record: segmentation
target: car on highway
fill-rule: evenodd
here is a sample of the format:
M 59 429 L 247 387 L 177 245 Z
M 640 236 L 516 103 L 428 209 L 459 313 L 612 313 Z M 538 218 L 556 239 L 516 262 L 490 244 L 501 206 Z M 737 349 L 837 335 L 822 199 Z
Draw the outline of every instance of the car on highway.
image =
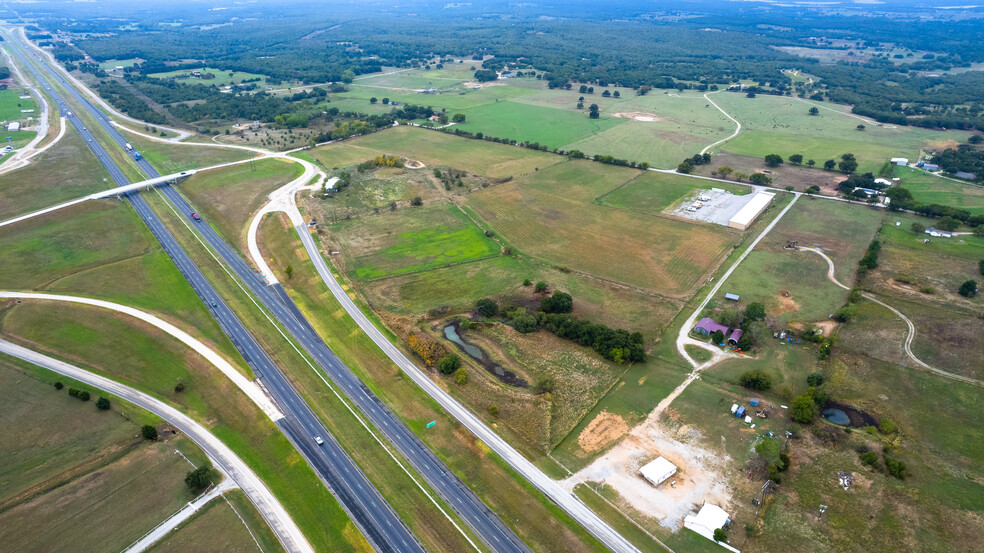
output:
M 202 219 L 201 218 L 197 213 L 198 212 L 193 212 L 192 211 L 191 216 L 195 221 L 200 222 L 201 222 Z
M 320 436 L 315 436 L 315 438 L 314 438 L 316 442 L 319 446 L 323 445 L 324 441 L 323 440 Z

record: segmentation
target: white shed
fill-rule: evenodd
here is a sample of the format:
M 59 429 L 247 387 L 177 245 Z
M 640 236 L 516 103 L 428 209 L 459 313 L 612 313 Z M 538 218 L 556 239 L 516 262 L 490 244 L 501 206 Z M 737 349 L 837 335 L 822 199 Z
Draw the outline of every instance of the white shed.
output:
M 713 540 L 714 530 L 725 527 L 730 521 L 729 515 L 721 508 L 715 505 L 705 503 L 696 515 L 686 515 L 684 522 L 684 526 L 709 539 Z
M 20 123 L 18 122 L 12 122 L 7 125 L 7 131 L 11 132 L 20 130 Z
M 904 166 L 908 165 L 908 160 L 909 159 L 905 158 L 895 157 L 897 158 L 891 158 L 891 163 L 898 166 Z
M 655 487 L 672 476 L 677 471 L 677 467 L 661 456 L 640 469 L 640 474 Z

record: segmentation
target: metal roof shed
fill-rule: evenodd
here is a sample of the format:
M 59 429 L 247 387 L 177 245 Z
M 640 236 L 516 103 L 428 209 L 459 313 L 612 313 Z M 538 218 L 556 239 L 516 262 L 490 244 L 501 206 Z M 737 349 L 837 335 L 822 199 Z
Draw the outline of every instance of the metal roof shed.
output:
M 726 293 L 725 295 L 725 299 L 733 301 L 739 301 L 740 297 L 739 295 L 731 293 Z
M 730 521 L 729 515 L 721 508 L 715 505 L 709 504 L 704 504 L 696 515 L 686 515 L 684 522 L 684 526 L 709 539 L 714 540 L 713 536 L 714 530 L 725 527 Z
M 640 474 L 655 487 L 672 476 L 677 471 L 677 467 L 661 456 L 639 469 Z

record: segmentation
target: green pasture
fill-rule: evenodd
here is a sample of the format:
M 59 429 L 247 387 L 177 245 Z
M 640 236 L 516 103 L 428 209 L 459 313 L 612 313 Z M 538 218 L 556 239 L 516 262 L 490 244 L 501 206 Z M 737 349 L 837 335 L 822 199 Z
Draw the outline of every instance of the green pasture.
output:
M 254 157 L 255 153 L 245 150 L 218 146 L 206 147 L 199 145 L 188 145 L 180 143 L 166 143 L 148 139 L 121 129 L 120 133 L 127 138 L 130 144 L 160 172 L 165 175 L 171 174 L 190 169 L 197 169 Z
M 118 66 L 129 67 L 145 61 L 139 58 L 128 58 L 130 59 L 114 60 L 107 60 L 98 64 L 101 69 L 108 71 L 115 69 Z
M 469 132 L 482 132 L 488 136 L 540 143 L 556 149 L 600 133 L 624 122 L 616 118 L 590 119 L 586 110 L 578 112 L 546 108 L 512 101 L 490 103 L 462 110 L 467 118 L 466 123 L 454 126 Z
M 454 205 L 437 205 L 411 209 L 408 213 L 395 214 L 389 213 L 375 217 L 368 217 L 352 222 L 343 222 L 333 228 L 333 232 L 341 234 L 347 233 L 356 237 L 387 235 L 380 249 L 355 260 L 355 276 L 361 279 L 371 279 L 419 271 L 483 258 L 499 254 L 500 248 L 495 241 L 485 236 L 483 230 L 474 224 Z M 369 230 L 365 226 L 377 227 Z M 357 229 L 345 227 L 363 227 Z
M 811 102 L 788 97 L 765 95 L 750 99 L 738 93 L 722 92 L 711 96 L 716 103 L 743 124 L 739 136 L 718 147 L 730 152 L 759 157 L 775 152 L 785 158 L 793 154 L 800 154 L 821 164 L 827 159 L 839 160 L 842 153 L 853 153 L 859 161 L 859 171 L 877 171 L 891 157 L 917 158 L 922 149 L 935 150 L 965 142 L 970 133 L 963 131 L 937 131 L 915 127 L 881 124 L 851 115 L 844 106 L 820 102 Z M 820 109 L 820 115 L 811 116 L 808 112 L 813 105 Z M 865 124 L 864 132 L 856 129 L 858 124 Z
M 22 121 L 26 120 L 28 116 L 32 116 L 37 120 L 40 116 L 40 112 L 34 101 L 34 97 L 29 93 L 25 94 L 30 97 L 26 99 L 21 99 L 20 96 L 25 95 L 24 89 L 20 87 L 10 88 L 11 89 L 0 90 L 0 120 L 7 121 Z M 36 110 L 32 113 L 21 113 L 25 109 L 31 109 Z M 9 136 L 10 132 L 2 136 Z
M 688 194 L 698 189 L 720 188 L 737 195 L 745 195 L 751 192 L 750 188 L 741 184 L 711 181 L 679 175 L 646 171 L 628 182 L 601 196 L 596 200 L 601 204 L 628 210 L 654 214 L 659 214 Z
M 245 72 L 223 70 L 213 67 L 206 67 L 148 74 L 149 77 L 161 79 L 174 79 L 181 83 L 190 84 L 200 84 L 206 86 L 215 85 L 219 87 L 231 84 L 239 84 L 245 79 L 261 78 L 251 84 L 256 84 L 261 89 L 267 86 L 267 77 L 263 75 Z M 215 78 L 209 79 L 191 77 L 191 72 L 194 70 L 202 71 L 203 75 L 207 73 L 215 74 Z M 181 78 L 186 75 L 188 78 Z
M 966 210 L 975 215 L 984 214 L 984 186 L 946 178 L 908 167 L 895 167 L 894 176 L 901 178 L 901 185 L 910 191 L 915 201 L 924 204 L 938 204 Z
M 446 90 L 441 90 L 433 94 L 427 94 L 409 89 L 376 86 L 362 83 L 366 81 L 360 81 L 349 85 L 349 91 L 331 97 L 368 99 L 374 96 L 378 98 L 388 97 L 395 102 L 445 108 L 450 111 L 474 107 L 485 104 L 512 99 L 533 92 L 527 89 L 509 86 L 487 86 L 480 89 L 466 89 L 458 87 Z

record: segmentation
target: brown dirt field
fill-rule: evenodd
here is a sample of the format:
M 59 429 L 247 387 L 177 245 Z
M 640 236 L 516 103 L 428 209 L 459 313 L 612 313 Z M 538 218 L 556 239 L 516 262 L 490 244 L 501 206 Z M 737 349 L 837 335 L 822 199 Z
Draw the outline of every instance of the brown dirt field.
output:
M 623 418 L 607 411 L 601 411 L 578 436 L 578 444 L 585 451 L 591 453 L 602 449 L 611 443 L 617 440 L 627 433 L 629 429 L 627 424 Z
M 817 322 L 812 324 L 822 330 L 824 336 L 830 336 L 833 331 L 838 325 L 837 321 L 828 320 Z
M 633 112 L 620 112 L 612 114 L 613 117 L 630 119 L 642 122 L 656 122 L 663 121 L 664 118 L 648 112 L 635 111 Z
M 772 186 L 779 188 L 793 186 L 795 190 L 802 191 L 813 185 L 820 186 L 820 195 L 837 196 L 837 184 L 841 181 L 846 179 L 846 175 L 817 169 L 811 169 L 804 165 L 798 166 L 786 163 L 778 167 L 772 168 L 766 166 L 762 158 L 726 153 L 718 153 L 713 156 L 710 164 L 696 167 L 694 173 L 703 176 L 711 176 L 711 172 L 722 166 L 729 166 L 736 172 L 742 172 L 749 175 L 756 172 L 764 172 L 773 179 Z

